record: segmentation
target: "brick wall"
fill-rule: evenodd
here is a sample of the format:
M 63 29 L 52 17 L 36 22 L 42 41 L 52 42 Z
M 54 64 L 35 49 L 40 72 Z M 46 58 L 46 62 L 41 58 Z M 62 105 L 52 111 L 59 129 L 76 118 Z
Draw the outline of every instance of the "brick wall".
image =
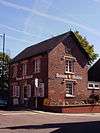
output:
M 61 113 L 100 113 L 100 105 L 77 105 L 79 106 L 75 105 L 77 106 L 44 106 L 44 110 L 47 111 Z
M 72 103 L 76 101 L 79 102 L 87 99 L 87 81 L 88 83 L 87 76 L 87 70 L 88 72 L 87 65 L 87 60 L 84 55 L 77 46 L 74 41 L 69 38 L 70 41 L 69 42 L 67 38 L 66 43 L 68 44 L 62 43 L 61 43 L 50 52 L 48 56 L 48 78 L 49 76 L 48 85 L 48 93 L 50 104 L 61 104 L 61 105 L 65 103 L 66 100 L 68 103 Z M 65 68 L 65 60 L 63 60 L 61 59 L 64 54 L 65 56 L 65 46 L 66 44 L 68 48 L 72 48 L 71 49 L 72 56 L 76 58 L 76 61 L 74 63 L 75 68 L 74 69 L 75 75 L 78 75 L 82 77 L 82 80 L 77 80 L 77 84 L 75 84 L 74 91 L 75 98 L 67 98 L 65 97 L 66 91 L 66 83 L 67 82 L 63 83 L 62 82 L 63 79 L 59 79 L 55 77 L 56 73 L 63 74 L 64 76 Z
M 13 90 L 12 89 L 12 85 L 13 83 L 17 83 L 17 85 L 19 85 L 21 90 L 20 93 L 19 102 L 21 105 L 21 101 L 23 93 L 23 85 L 28 84 L 32 85 L 31 86 L 31 96 L 30 101 L 34 107 L 34 84 L 35 84 L 34 81 L 35 78 L 42 79 L 45 85 L 45 97 L 49 96 L 48 95 L 48 77 L 47 79 L 48 75 L 47 77 L 48 73 L 48 55 L 46 53 L 44 54 L 38 56 L 36 56 L 40 58 L 41 62 L 41 66 L 40 70 L 41 69 L 40 73 L 34 73 L 33 64 L 33 62 L 36 57 L 32 57 L 21 61 L 17 62 L 17 68 L 18 70 L 17 75 L 16 77 L 13 78 L 12 75 L 13 72 L 12 71 L 13 64 L 10 65 L 10 73 L 11 71 L 10 76 L 10 102 L 12 105 L 12 101 L 13 99 L 12 94 Z M 22 74 L 22 64 L 25 60 L 26 61 L 27 67 L 27 76 L 32 75 L 33 75 L 33 78 L 27 79 L 16 80 L 16 78 L 17 77 L 17 78 L 21 78 L 23 77 Z M 38 104 L 40 104 L 40 107 L 43 103 L 43 98 L 38 98 Z

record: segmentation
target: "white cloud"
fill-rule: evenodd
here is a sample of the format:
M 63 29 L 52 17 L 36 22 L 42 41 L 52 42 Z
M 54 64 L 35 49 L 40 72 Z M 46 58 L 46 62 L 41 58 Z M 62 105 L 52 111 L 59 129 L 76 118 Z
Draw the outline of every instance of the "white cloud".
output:
M 29 11 L 30 12 L 32 10 L 26 7 L 20 6 L 16 4 L 9 2 L 8 2 L 4 0 L 0 0 L 0 3 L 5 6 L 14 8 L 20 10 Z
M 26 19 L 25 24 L 24 22 L 25 27 L 25 31 L 29 31 L 30 27 L 30 24 L 33 18 L 34 13 L 32 12 L 34 12 L 34 8 L 38 8 L 36 9 L 43 12 L 48 12 L 48 11 L 51 7 L 53 5 L 53 1 L 51 0 L 50 1 L 46 0 L 34 0 L 32 4 L 33 5 L 31 9 L 32 10 Z
M 19 30 L 15 28 L 5 25 L 0 23 L 0 24 L 1 27 L 5 27 L 6 29 L 18 32 L 23 33 L 27 35 L 29 35 L 31 34 L 22 30 Z

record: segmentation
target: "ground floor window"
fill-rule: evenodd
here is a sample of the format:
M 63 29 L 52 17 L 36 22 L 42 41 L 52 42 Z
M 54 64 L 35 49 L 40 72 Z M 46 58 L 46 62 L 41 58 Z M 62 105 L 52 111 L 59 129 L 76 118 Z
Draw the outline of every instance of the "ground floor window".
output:
M 13 85 L 13 97 L 19 97 L 20 95 L 20 87 L 15 85 L 14 87 Z
M 29 84 L 26 86 L 24 86 L 24 98 L 28 98 L 31 97 L 31 85 Z
M 66 95 L 73 95 L 73 90 L 74 86 L 73 82 L 69 81 L 67 81 L 66 84 Z

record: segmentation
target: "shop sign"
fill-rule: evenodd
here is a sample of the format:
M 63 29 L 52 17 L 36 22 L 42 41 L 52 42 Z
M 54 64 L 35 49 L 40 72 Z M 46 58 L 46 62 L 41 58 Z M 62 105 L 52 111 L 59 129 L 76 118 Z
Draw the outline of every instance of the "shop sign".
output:
M 16 77 L 16 79 L 17 81 L 27 79 L 33 78 L 33 75 L 27 75 L 29 76 L 24 76 L 20 78 Z
M 69 75 L 65 75 L 57 73 L 56 74 L 56 78 L 71 79 L 80 80 L 82 80 L 82 76 L 77 75 L 73 75 L 69 74 L 71 75 L 67 74 Z

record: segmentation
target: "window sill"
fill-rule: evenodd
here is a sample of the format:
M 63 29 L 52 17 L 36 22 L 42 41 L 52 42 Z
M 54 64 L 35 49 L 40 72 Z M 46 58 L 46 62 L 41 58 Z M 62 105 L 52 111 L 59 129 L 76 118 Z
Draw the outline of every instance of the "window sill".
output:
M 74 75 L 74 72 L 71 72 L 65 71 L 65 74 L 69 74 Z
M 100 90 L 100 88 L 94 88 L 88 87 L 88 90 Z
M 70 94 L 66 94 L 66 97 L 69 98 L 74 98 L 75 96 Z
M 41 72 L 40 71 L 38 72 L 33 72 L 33 74 L 37 74 Z

